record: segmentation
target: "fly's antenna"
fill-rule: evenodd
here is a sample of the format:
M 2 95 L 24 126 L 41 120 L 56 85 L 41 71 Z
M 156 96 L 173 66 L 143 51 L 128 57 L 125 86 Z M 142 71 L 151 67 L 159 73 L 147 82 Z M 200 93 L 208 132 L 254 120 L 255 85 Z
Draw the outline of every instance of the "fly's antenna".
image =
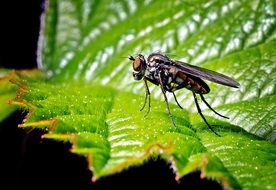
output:
M 128 59 L 134 61 L 135 59 L 131 54 L 130 56 L 129 54 Z
M 120 58 L 127 59 L 134 61 L 135 60 L 133 56 L 129 55 L 130 56 L 120 56 Z

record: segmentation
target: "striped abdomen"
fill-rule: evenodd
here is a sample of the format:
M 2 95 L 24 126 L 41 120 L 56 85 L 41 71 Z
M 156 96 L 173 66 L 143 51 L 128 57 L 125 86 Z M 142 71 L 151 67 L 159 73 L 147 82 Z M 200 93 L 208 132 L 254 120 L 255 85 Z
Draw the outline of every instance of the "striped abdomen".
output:
M 178 70 L 179 71 L 174 72 L 173 74 L 173 78 L 171 82 L 171 91 L 175 91 L 182 88 L 186 88 L 196 93 L 205 94 L 209 93 L 210 92 L 210 88 L 208 86 L 204 81 L 197 77 L 186 74 Z

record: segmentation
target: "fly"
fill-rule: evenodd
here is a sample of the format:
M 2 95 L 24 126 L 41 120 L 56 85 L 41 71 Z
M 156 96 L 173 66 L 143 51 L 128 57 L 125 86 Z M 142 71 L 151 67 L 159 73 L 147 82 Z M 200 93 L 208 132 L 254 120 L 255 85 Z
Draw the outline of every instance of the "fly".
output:
M 137 57 L 129 56 L 129 60 L 133 61 L 133 76 L 135 80 L 139 80 L 143 79 L 145 85 L 146 93 L 143 106 L 140 111 L 144 109 L 148 99 L 148 109 L 146 115 L 150 112 L 150 93 L 147 81 L 148 81 L 158 86 L 160 86 L 164 97 L 167 108 L 168 114 L 174 126 L 176 126 L 170 110 L 166 94 L 167 91 L 173 94 L 176 104 L 182 109 L 183 109 L 177 100 L 176 96 L 174 92 L 180 89 L 185 88 L 192 91 L 197 110 L 200 115 L 210 130 L 218 136 L 221 136 L 214 131 L 202 113 L 201 109 L 198 103 L 197 94 L 199 95 L 202 100 L 213 112 L 221 117 L 229 119 L 229 118 L 220 114 L 211 107 L 205 99 L 203 95 L 210 92 L 210 87 L 201 79 L 204 79 L 223 85 L 231 87 L 238 88 L 240 84 L 233 79 L 229 77 L 219 73 L 206 69 L 195 66 L 179 61 L 171 59 L 165 55 L 158 53 L 153 53 L 148 56 L 147 61 L 141 53 Z

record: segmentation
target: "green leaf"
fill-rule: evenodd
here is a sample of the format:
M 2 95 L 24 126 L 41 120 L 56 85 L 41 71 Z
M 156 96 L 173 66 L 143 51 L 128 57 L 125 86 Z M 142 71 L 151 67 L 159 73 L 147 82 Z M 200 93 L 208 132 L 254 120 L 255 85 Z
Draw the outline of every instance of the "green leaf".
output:
M 177 179 L 193 171 L 200 170 L 201 176 L 218 180 L 225 188 L 236 189 L 272 189 L 275 185 L 276 172 L 272 170 L 275 166 L 276 154 L 275 141 L 275 113 L 275 82 L 276 42 L 275 37 L 276 7 L 274 2 L 267 0 L 254 1 L 250 0 L 238 1 L 197 1 L 192 3 L 180 1 L 97 1 L 49 0 L 45 18 L 42 52 L 42 68 L 51 80 L 45 81 L 26 80 L 26 84 L 17 83 L 23 93 L 13 103 L 19 103 L 30 111 L 26 121 L 22 126 L 27 127 L 39 127 L 50 131 L 43 137 L 72 142 L 73 146 L 72 151 L 86 156 L 95 179 L 121 171 L 131 166 L 140 165 L 150 158 L 159 156 L 171 164 Z M 215 136 L 197 114 L 191 92 L 183 89 L 177 92 L 178 100 L 186 110 L 180 110 L 174 103 L 173 96 L 169 96 L 170 106 L 177 128 L 173 126 L 168 116 L 161 92 L 158 86 L 150 85 L 152 99 L 152 112 L 146 117 L 139 110 L 144 100 L 144 89 L 143 82 L 134 82 L 131 71 L 131 64 L 126 56 L 140 53 L 147 55 L 158 50 L 167 53 L 169 57 L 223 73 L 236 79 L 241 85 L 239 89 L 234 89 L 208 82 L 211 89 L 210 94 L 206 95 L 206 100 L 219 112 L 231 118 L 227 120 L 219 118 L 202 105 L 203 113 L 209 122 L 222 137 Z
M 0 122 L 1 122 L 13 112 L 17 109 L 15 108 L 17 107 L 9 105 L 9 100 L 15 97 L 16 93 L 15 86 L 11 84 L 9 80 L 11 79 L 13 74 L 14 74 L 12 71 L 3 69 L 0 69 L 0 100 L 1 104 L 0 111 Z
M 152 112 L 145 118 L 144 113 L 138 110 L 144 97 L 102 86 L 88 85 L 81 83 L 66 83 L 52 84 L 41 81 L 32 81 L 23 85 L 26 94 L 16 101 L 24 102 L 30 111 L 26 122 L 20 126 L 27 127 L 33 127 L 45 129 L 50 131 L 43 137 L 64 141 L 70 141 L 73 145 L 72 152 L 85 155 L 93 172 L 95 180 L 101 177 L 119 172 L 129 167 L 141 164 L 150 158 L 160 156 L 172 166 L 176 175 L 176 180 L 189 173 L 197 170 L 201 170 L 201 176 L 218 180 L 225 188 L 236 189 L 263 189 L 265 183 L 265 190 L 275 186 L 276 172 L 270 168 L 275 167 L 276 151 L 275 145 L 228 124 L 222 122 L 223 126 L 217 126 L 214 130 L 219 130 L 220 138 L 210 131 L 203 123 L 192 125 L 189 119 L 189 112 L 180 110 L 177 106 L 171 105 L 177 127 L 173 126 L 166 112 L 165 104 L 158 100 L 152 100 Z
M 21 97 L 21 94 L 25 92 L 24 88 L 22 86 L 21 91 L 17 91 L 17 87 L 13 84 L 19 85 L 26 80 L 31 81 L 36 80 L 40 80 L 46 77 L 40 72 L 42 71 L 34 70 L 21 70 L 15 71 L 17 70 L 4 69 L 0 69 L 0 100 L 1 104 L 0 111 L 0 123 L 16 110 L 16 106 L 10 104 L 15 104 L 20 106 L 25 105 L 24 103 L 17 99 L 16 95 Z
M 81 80 L 114 87 L 120 90 L 132 92 L 143 95 L 144 85 L 133 82 L 129 61 L 125 56 L 138 53 L 148 54 L 153 51 L 161 51 L 169 53 L 172 57 L 208 68 L 232 76 L 242 85 L 238 91 L 219 85 L 211 84 L 211 93 L 206 96 L 209 103 L 225 115 L 231 116 L 230 123 L 241 126 L 249 132 L 265 138 L 273 142 L 276 140 L 275 125 L 273 98 L 266 97 L 275 95 L 275 19 L 275 6 L 273 2 L 264 0 L 258 1 L 211 1 L 207 3 L 199 1 L 193 4 L 183 1 L 164 2 L 154 1 L 143 2 L 137 1 L 108 2 L 80 1 L 57 1 L 51 0 L 49 4 L 46 20 L 43 54 L 43 63 L 48 74 L 56 80 L 61 81 L 69 79 Z M 176 94 L 186 109 L 196 111 L 190 91 L 181 90 Z M 151 86 L 152 95 L 157 98 L 163 99 L 158 86 Z M 240 108 L 240 102 L 248 102 L 245 107 Z M 256 117 L 255 109 L 263 109 Z M 262 123 L 259 123 L 260 119 L 265 117 L 270 119 L 262 119 Z M 258 99 L 265 98 L 264 103 Z M 233 106 L 226 106 L 226 104 L 233 104 Z M 267 110 L 262 108 L 270 106 Z M 173 100 L 172 95 L 168 99 Z M 249 103 L 253 101 L 257 104 Z

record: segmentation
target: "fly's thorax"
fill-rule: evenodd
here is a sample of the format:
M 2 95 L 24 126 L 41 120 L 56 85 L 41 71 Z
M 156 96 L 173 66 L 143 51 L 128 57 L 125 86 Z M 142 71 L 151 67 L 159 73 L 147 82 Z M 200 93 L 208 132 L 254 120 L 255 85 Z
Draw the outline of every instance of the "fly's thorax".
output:
M 165 55 L 163 55 L 159 53 L 153 53 L 149 55 L 147 61 L 148 61 L 148 65 L 151 67 L 156 67 L 160 64 L 163 64 L 170 63 L 170 59 Z
M 154 83 L 158 82 L 159 81 L 158 70 L 156 67 L 150 67 L 148 66 L 145 72 L 145 76 L 151 80 L 151 81 L 155 81 Z
M 148 66 L 147 69 L 147 71 L 151 73 L 156 72 L 157 68 L 158 67 L 152 66 Z

